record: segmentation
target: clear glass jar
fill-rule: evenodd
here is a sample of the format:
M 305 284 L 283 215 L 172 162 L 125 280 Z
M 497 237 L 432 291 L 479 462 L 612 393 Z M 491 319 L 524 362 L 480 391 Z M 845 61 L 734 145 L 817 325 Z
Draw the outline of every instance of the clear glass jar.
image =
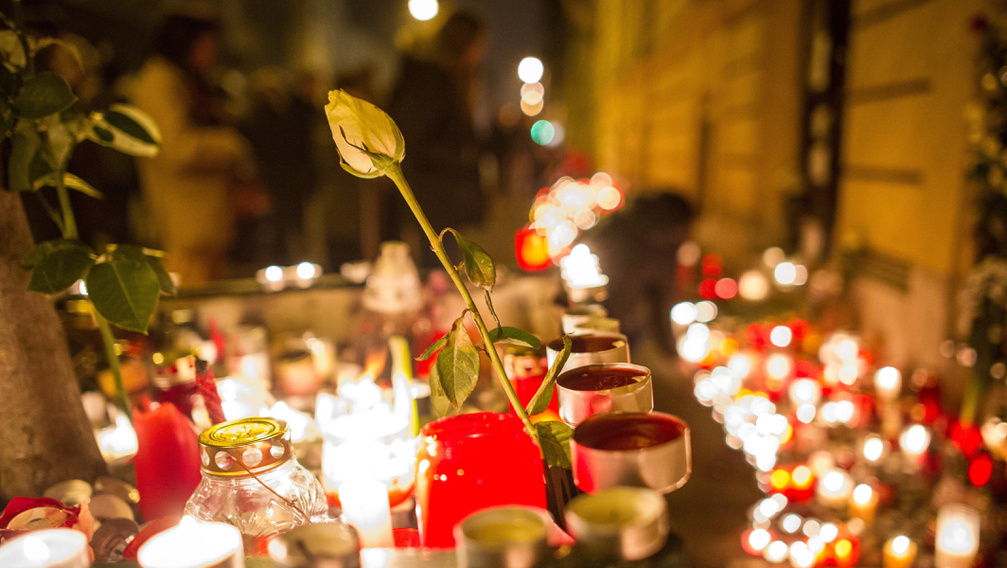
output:
M 265 554 L 265 542 L 273 535 L 301 525 L 328 520 L 325 493 L 319 481 L 297 461 L 293 454 L 289 432 L 284 422 L 270 418 L 254 417 L 218 424 L 203 432 L 199 438 L 202 480 L 186 504 L 185 513 L 202 520 L 226 523 L 236 527 L 242 533 L 246 551 L 251 554 Z

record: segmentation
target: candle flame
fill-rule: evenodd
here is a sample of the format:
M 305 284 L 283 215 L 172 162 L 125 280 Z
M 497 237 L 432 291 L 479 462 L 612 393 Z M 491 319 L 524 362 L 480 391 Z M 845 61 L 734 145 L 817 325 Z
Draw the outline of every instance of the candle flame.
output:
M 371 352 L 367 356 L 365 362 L 364 371 L 361 376 L 361 380 L 367 379 L 373 381 L 384 370 L 388 355 L 388 351 L 384 349 Z

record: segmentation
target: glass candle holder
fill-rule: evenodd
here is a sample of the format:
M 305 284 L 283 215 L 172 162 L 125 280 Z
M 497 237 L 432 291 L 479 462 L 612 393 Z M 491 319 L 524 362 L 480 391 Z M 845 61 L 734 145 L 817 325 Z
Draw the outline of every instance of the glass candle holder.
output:
M 248 552 L 264 552 L 264 544 L 272 535 L 304 524 L 327 521 L 327 507 L 323 488 L 317 479 L 297 462 L 293 454 L 289 431 L 283 422 L 270 418 L 257 417 L 221 423 L 203 432 L 199 438 L 202 479 L 185 506 L 185 513 L 200 520 L 222 522 L 236 527 L 244 537 Z
M 690 432 L 687 424 L 677 417 L 663 413 L 629 413 L 616 412 L 591 415 L 575 428 L 571 443 L 571 454 L 574 482 L 581 489 L 589 493 L 620 486 L 646 487 L 664 493 L 669 493 L 683 486 L 688 480 L 691 473 L 691 453 Z
M 583 366 L 570 369 L 559 375 L 556 384 L 560 409 L 560 418 L 569 425 L 575 426 L 592 414 L 617 411 L 647 413 L 653 410 L 653 389 L 651 372 L 647 367 L 625 363 L 608 363 Z
M 418 525 L 423 546 L 433 548 L 452 548 L 455 544 L 453 530 L 455 525 L 469 514 L 488 507 L 500 505 L 521 505 L 546 508 L 546 494 L 540 450 L 526 432 L 521 421 L 510 414 L 484 412 L 443 418 L 425 425 L 421 431 L 421 442 L 417 457 L 416 482 L 416 506 Z

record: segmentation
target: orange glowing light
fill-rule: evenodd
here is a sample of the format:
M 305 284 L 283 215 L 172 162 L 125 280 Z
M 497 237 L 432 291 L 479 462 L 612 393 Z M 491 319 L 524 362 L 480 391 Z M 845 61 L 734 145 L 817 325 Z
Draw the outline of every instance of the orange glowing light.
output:
M 739 343 L 735 338 L 728 337 L 721 343 L 720 350 L 721 354 L 725 357 L 729 357 L 738 351 L 739 347 Z
M 836 542 L 834 549 L 837 560 L 841 561 L 848 560 L 852 553 L 853 547 L 851 542 L 847 539 L 841 539 Z
M 787 471 L 783 469 L 777 469 L 772 472 L 770 480 L 773 489 L 777 491 L 782 491 L 786 489 L 790 483 L 791 479 L 791 474 Z
M 374 380 L 384 369 L 388 354 L 388 350 L 380 350 L 369 353 L 366 357 L 364 371 L 360 378 Z
M 515 233 L 515 256 L 519 267 L 526 271 L 539 271 L 547 269 L 553 264 L 549 252 L 548 238 L 540 234 L 536 231 L 527 226 Z

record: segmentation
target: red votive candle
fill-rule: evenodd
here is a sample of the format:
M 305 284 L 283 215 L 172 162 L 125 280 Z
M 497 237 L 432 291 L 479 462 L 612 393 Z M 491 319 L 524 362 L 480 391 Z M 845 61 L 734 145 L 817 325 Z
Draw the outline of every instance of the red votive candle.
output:
M 424 426 L 421 431 L 422 440 L 417 458 L 416 491 L 416 506 L 418 525 L 423 546 L 431 548 L 451 548 L 455 545 L 453 527 L 471 513 L 488 507 L 500 505 L 523 505 L 546 508 L 546 495 L 541 456 L 538 448 L 526 432 L 520 419 L 508 414 L 483 412 L 439 419 Z
M 140 496 L 140 508 L 145 519 L 151 520 L 170 515 L 181 515 L 186 503 L 201 479 L 197 436 L 189 422 L 173 404 L 167 403 L 145 413 L 134 410 L 133 422 L 138 442 L 138 451 L 135 458 L 136 486 Z

